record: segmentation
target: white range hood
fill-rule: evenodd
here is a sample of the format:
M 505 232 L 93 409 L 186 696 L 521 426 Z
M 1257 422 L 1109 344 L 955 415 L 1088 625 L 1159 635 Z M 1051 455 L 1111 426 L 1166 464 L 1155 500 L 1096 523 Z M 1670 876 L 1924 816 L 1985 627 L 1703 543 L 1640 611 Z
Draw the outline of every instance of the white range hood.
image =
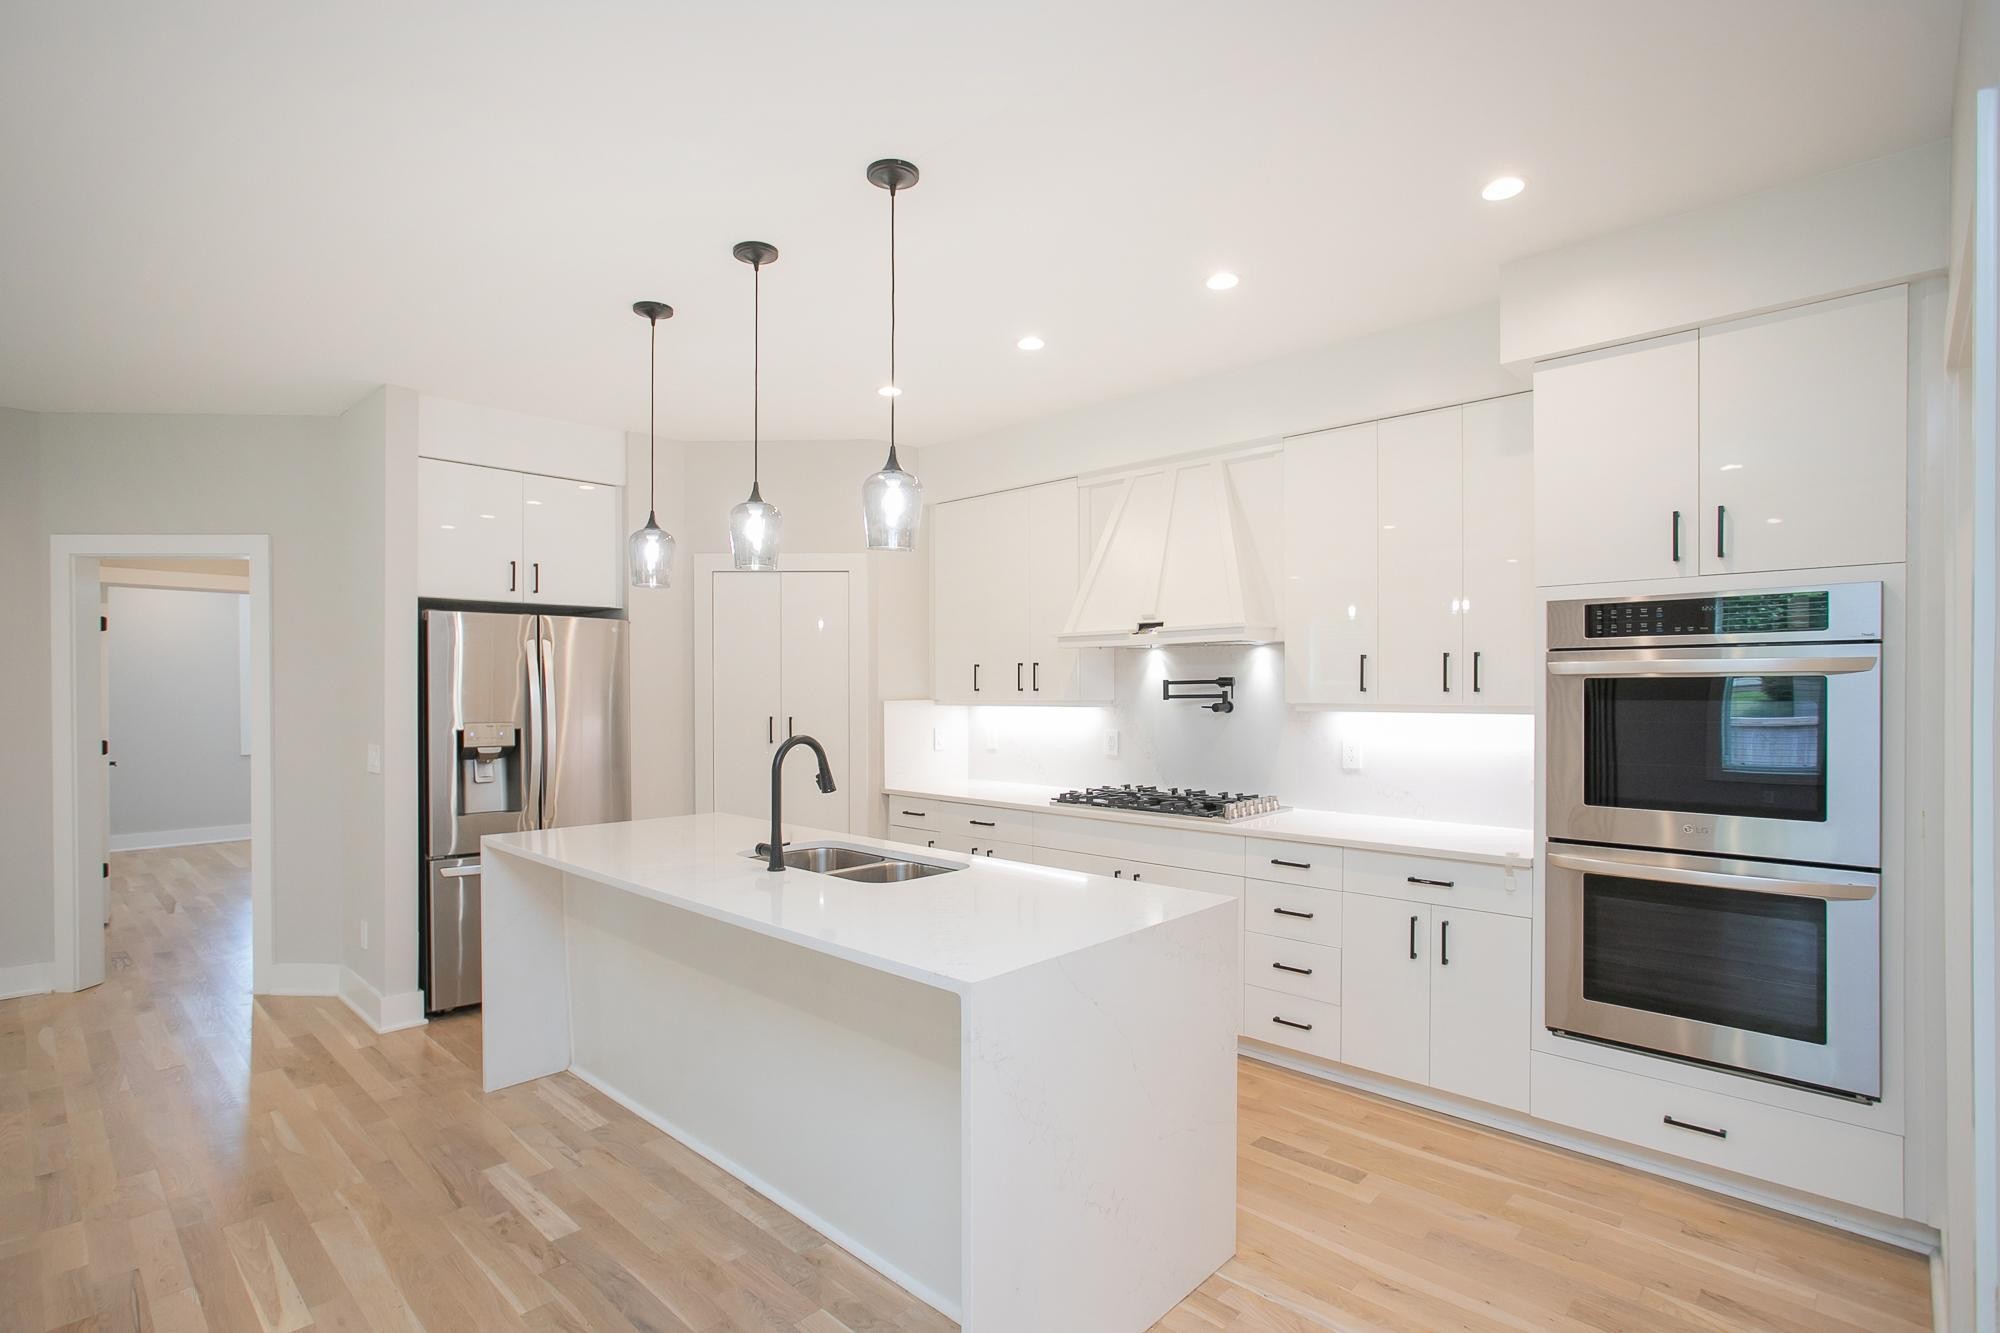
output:
M 1260 644 L 1281 639 L 1273 590 L 1281 519 L 1282 455 L 1276 445 L 1150 464 L 1138 469 L 1080 480 L 1087 514 L 1103 514 L 1091 559 L 1059 642 L 1070 647 L 1142 647 L 1177 644 Z

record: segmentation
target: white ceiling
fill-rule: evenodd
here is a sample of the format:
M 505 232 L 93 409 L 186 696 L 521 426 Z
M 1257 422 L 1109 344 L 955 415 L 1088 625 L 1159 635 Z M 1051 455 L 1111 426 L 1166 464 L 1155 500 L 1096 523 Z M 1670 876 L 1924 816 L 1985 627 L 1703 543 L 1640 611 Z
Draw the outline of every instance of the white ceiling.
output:
M 1177 2 L 1158 0 L 850 0 L 844 3 L 455 4 L 368 0 L 313 5 L 177 3 L 6 4 L 0 17 L 0 403 L 37 410 L 334 413 L 382 381 L 553 417 L 645 429 L 645 328 L 628 304 L 658 297 L 680 312 L 661 332 L 662 435 L 701 440 L 748 435 L 750 271 L 729 257 L 733 241 L 765 238 L 784 253 L 765 275 L 764 430 L 773 438 L 879 437 L 885 432 L 886 196 L 862 177 L 872 157 L 908 156 L 925 176 L 901 201 L 903 439 L 931 443 L 1492 299 L 1501 262 L 1577 238 L 1940 137 L 1948 131 L 1959 0 L 1656 0 Z M 1520 199 L 1485 205 L 1479 185 L 1504 171 L 1529 179 Z M 1243 275 L 1235 292 L 1205 291 L 1204 275 L 1224 266 Z M 1037 355 L 1013 348 L 1030 331 L 1049 340 Z

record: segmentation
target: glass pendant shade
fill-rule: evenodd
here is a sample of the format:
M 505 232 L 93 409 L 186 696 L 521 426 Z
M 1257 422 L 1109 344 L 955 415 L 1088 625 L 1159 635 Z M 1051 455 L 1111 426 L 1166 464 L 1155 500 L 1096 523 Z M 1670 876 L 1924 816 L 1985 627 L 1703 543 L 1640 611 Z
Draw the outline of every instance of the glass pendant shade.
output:
M 639 588 L 664 588 L 670 586 L 671 568 L 675 545 L 674 538 L 658 526 L 655 515 L 649 513 L 646 525 L 632 534 L 629 540 L 629 572 L 632 586 Z
M 914 475 L 900 469 L 893 447 L 884 468 L 868 477 L 863 483 L 862 496 L 866 548 L 871 550 L 910 551 L 915 549 L 923 512 L 924 494 L 921 483 Z
M 732 509 L 729 522 L 730 543 L 734 567 L 739 570 L 775 571 L 782 530 L 782 515 L 776 507 L 763 500 L 757 487 L 753 485 L 750 497 Z

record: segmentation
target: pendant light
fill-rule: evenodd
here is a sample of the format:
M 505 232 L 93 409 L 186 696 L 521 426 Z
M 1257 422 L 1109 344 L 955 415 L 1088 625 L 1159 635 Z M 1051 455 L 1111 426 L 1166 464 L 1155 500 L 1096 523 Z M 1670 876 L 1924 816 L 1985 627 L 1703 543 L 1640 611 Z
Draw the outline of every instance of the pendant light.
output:
M 656 355 L 657 325 L 661 319 L 672 318 L 674 311 L 669 305 L 655 301 L 634 302 L 633 312 L 649 320 L 649 514 L 645 525 L 629 538 L 629 570 L 632 587 L 661 588 L 670 586 L 675 539 L 658 526 L 655 510 L 656 478 L 657 467 L 655 425 L 657 359 Z
M 760 336 L 761 268 L 779 257 L 775 247 L 761 241 L 744 241 L 733 247 L 733 257 L 753 267 L 753 483 L 748 499 L 734 507 L 730 516 L 730 543 L 735 568 L 742 570 L 775 571 L 783 518 L 777 508 L 762 500 L 759 484 L 760 446 Z
M 867 180 L 889 192 L 890 318 L 889 358 L 890 380 L 878 391 L 889 400 L 889 452 L 884 468 L 863 481 L 862 500 L 866 549 L 909 552 L 914 549 L 923 512 L 923 488 L 916 477 L 899 466 L 896 447 L 896 402 L 902 391 L 896 380 L 896 254 L 895 205 L 898 192 L 916 185 L 920 175 L 914 164 L 898 159 L 882 159 L 868 165 Z

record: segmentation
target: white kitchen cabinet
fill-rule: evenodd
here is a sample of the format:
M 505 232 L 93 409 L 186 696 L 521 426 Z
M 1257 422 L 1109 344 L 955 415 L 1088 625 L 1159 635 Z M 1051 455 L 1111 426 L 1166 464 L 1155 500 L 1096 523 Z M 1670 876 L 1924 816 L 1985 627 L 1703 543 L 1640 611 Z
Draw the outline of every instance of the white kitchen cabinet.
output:
M 1430 1071 L 1430 1025 L 1431 909 L 1421 904 L 1344 892 L 1342 931 L 1341 1049 L 1344 1062 L 1410 1082 L 1427 1083 Z
M 1371 684 L 1379 685 L 1378 610 L 1377 424 L 1373 422 L 1286 440 L 1283 451 L 1284 570 L 1282 592 L 1287 701 L 1294 704 L 1352 704 L 1369 702 Z
M 1526 1112 L 1529 1108 L 1532 921 L 1526 918 L 1472 910 L 1437 908 L 1432 911 L 1436 953 L 1430 973 L 1429 1082 L 1435 1089 Z
M 1031 864 L 1035 863 L 1033 847 L 1027 844 L 1000 839 L 984 838 L 953 833 L 941 832 L 927 835 L 918 841 L 923 845 L 976 857 L 982 857 Z
M 1081 558 L 1077 483 L 1065 481 L 941 503 L 931 511 L 933 692 L 938 701 L 969 704 L 1108 702 L 1111 697 L 1111 664 L 1105 650 L 1067 648 L 1056 642 L 1077 590 Z
M 1533 401 L 1535 582 L 1547 586 L 1603 581 L 1672 579 L 1698 570 L 1699 342 L 1697 333 L 1688 332 L 1544 363 L 1535 371 Z
M 770 766 L 777 745 L 794 733 L 815 735 L 827 749 L 838 788 L 833 794 L 819 792 L 814 780 L 818 767 L 810 752 L 790 757 L 783 779 L 785 822 L 843 831 L 851 828 L 849 717 L 847 575 L 837 571 L 749 572 L 729 570 L 712 574 L 712 669 L 713 693 L 711 809 L 766 820 L 770 814 Z
M 1379 689 L 1381 702 L 1393 705 L 1440 705 L 1464 702 L 1470 693 L 1463 643 L 1464 535 L 1461 409 L 1452 408 L 1381 421 L 1377 434 L 1378 498 L 1378 540 L 1381 667 Z
M 517 472 L 425 458 L 417 459 L 418 499 L 418 554 L 419 594 L 428 597 L 488 601 L 516 601 L 522 599 L 523 475 Z
M 1534 581 L 1534 449 L 1532 396 L 1521 394 L 1466 405 L 1463 410 L 1463 644 L 1466 657 L 1465 702 L 1490 707 L 1533 708 L 1543 678 Z
M 1705 574 L 1788 570 L 1903 561 L 1906 555 L 1908 288 L 1898 286 L 1701 329 L 1700 334 L 1700 570 Z
M 621 488 L 565 478 L 525 474 L 520 478 L 522 514 L 521 527 L 524 601 L 560 606 L 616 607 L 622 604 L 624 569 Z

